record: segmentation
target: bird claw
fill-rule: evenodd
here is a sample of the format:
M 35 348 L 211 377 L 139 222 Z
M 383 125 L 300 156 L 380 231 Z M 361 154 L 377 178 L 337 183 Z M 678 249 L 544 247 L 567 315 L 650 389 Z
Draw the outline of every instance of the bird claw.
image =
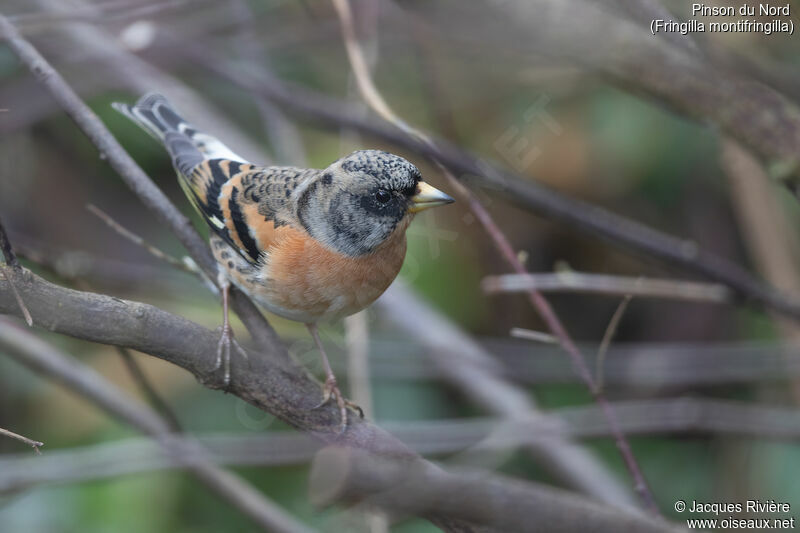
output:
M 232 328 L 228 325 L 221 326 L 221 333 L 217 348 L 217 356 L 215 364 L 214 371 L 218 370 L 222 367 L 224 367 L 223 381 L 225 389 L 228 389 L 230 382 L 231 353 L 231 345 L 244 359 L 248 358 L 246 351 L 241 347 L 234 337 Z
M 334 376 L 329 376 L 326 380 L 323 389 L 323 397 L 321 402 L 310 409 L 315 410 L 320 408 L 327 404 L 333 397 L 339 409 L 341 418 L 339 434 L 344 433 L 347 427 L 347 421 L 348 417 L 347 410 L 349 408 L 357 412 L 360 418 L 364 419 L 364 413 L 362 408 L 353 402 L 344 397 L 338 387 L 337 382 Z

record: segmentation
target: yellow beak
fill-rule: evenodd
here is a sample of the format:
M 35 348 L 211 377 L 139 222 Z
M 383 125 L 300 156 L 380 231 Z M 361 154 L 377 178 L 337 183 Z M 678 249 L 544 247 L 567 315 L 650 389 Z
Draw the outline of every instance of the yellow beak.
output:
M 416 194 L 411 198 L 412 203 L 408 210 L 410 213 L 416 213 L 424 210 L 430 208 L 453 203 L 455 200 L 448 195 L 424 182 L 420 181 L 417 186 Z

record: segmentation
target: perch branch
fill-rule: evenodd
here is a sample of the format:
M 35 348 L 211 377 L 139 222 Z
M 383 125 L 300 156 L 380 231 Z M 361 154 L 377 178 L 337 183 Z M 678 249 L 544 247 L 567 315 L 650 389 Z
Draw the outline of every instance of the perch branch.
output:
M 14 278 L 39 325 L 52 331 L 90 341 L 124 347 L 153 355 L 189 371 L 202 383 L 214 382 L 217 334 L 185 319 L 146 304 L 63 288 L 45 281 L 25 270 Z M 311 409 L 317 402 L 320 387 L 301 370 L 291 365 L 288 359 L 256 357 L 256 353 L 249 353 L 248 365 L 233 365 L 230 393 L 298 428 L 324 441 L 368 448 L 376 452 L 415 457 L 407 447 L 384 431 L 358 418 L 353 419 L 344 434 L 338 435 L 338 411 L 334 408 Z M 0 280 L 0 313 L 17 314 L 18 310 L 5 280 Z M 449 532 L 475 531 L 467 525 L 449 523 L 444 517 L 433 518 Z
M 183 464 L 201 481 L 267 531 L 277 531 L 285 533 L 313 533 L 311 529 L 299 523 L 237 476 L 214 465 L 194 443 L 171 433 L 169 425 L 151 410 L 129 398 L 126 394 L 87 366 L 61 352 L 32 334 L 5 320 L 0 320 L 0 343 L 17 361 L 35 372 L 61 383 L 117 418 L 151 436 L 168 451 L 174 460 Z

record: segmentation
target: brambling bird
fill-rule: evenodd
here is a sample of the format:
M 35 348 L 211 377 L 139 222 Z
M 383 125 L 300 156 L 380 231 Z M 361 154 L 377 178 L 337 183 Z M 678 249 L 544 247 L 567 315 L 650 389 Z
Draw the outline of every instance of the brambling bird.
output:
M 341 394 L 318 333 L 317 323 L 357 313 L 375 301 L 395 279 L 402 265 L 406 250 L 406 231 L 416 212 L 455 201 L 449 196 L 422 181 L 419 170 L 407 160 L 387 152 L 372 150 L 357 151 L 321 169 L 253 165 L 231 151 L 221 141 L 190 126 L 162 95 L 148 93 L 133 106 L 117 103 L 112 105 L 161 142 L 169 153 L 183 191 L 211 228 L 210 246 L 219 266 L 218 275 L 223 304 L 223 326 L 217 356 L 217 368 L 224 364 L 224 384 L 229 384 L 232 334 L 228 318 L 228 292 L 231 282 L 268 311 L 306 324 L 319 350 L 326 375 L 321 407 L 333 397 L 340 409 L 342 429 L 347 425 L 347 405 L 353 406 Z

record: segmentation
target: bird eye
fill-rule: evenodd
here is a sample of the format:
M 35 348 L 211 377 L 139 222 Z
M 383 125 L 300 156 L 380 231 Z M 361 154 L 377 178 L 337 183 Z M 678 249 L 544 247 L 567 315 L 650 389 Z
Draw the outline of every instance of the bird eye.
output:
M 388 203 L 391 199 L 391 195 L 388 191 L 383 189 L 379 189 L 375 194 L 375 198 L 379 203 L 384 204 Z

